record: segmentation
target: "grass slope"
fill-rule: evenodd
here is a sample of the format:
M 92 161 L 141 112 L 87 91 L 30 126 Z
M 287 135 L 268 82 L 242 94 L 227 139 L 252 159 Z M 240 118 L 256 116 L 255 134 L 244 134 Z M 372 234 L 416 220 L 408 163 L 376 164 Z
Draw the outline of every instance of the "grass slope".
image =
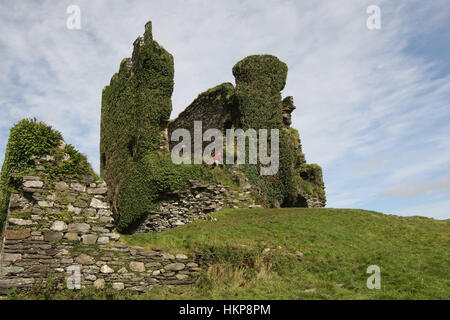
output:
M 70 298 L 208 299 L 450 299 L 450 284 L 449 269 L 450 221 L 441 221 L 420 217 L 401 217 L 360 210 L 334 209 L 278 209 L 226 210 L 213 214 L 217 221 L 200 221 L 164 232 L 129 236 L 123 236 L 123 240 L 129 244 L 143 246 L 148 248 L 161 247 L 168 248 L 175 252 L 189 253 L 200 252 L 209 267 L 200 277 L 196 285 L 189 288 L 171 288 L 155 289 L 141 296 L 134 296 L 126 292 L 114 293 L 88 291 L 84 293 L 68 293 Z M 378 265 L 381 269 L 381 290 L 369 290 L 366 286 L 367 277 L 366 270 L 369 265 Z M 304 253 L 301 258 L 297 252 Z
M 450 299 L 450 279 L 449 275 L 450 257 L 450 221 L 440 221 L 419 217 L 401 217 L 359 210 L 315 209 L 254 209 L 250 210 L 228 210 L 215 214 L 217 221 L 201 221 L 159 234 L 144 234 L 125 237 L 126 241 L 131 244 L 149 246 L 162 246 L 186 252 L 200 249 L 227 253 L 227 248 L 237 256 L 245 256 L 244 252 L 255 260 L 253 265 L 239 260 L 217 254 L 207 274 L 205 282 L 211 281 L 207 290 L 203 290 L 201 285 L 181 293 L 180 298 L 221 298 L 299 299 Z M 369 275 L 366 271 L 369 265 L 378 265 L 381 269 L 382 290 L 367 290 L 366 282 Z M 173 291 L 167 298 L 176 298 L 177 294 Z M 296 250 L 304 254 L 300 259 L 296 254 Z M 264 248 L 273 248 L 267 253 L 262 253 Z M 304 291 L 315 288 L 314 293 Z

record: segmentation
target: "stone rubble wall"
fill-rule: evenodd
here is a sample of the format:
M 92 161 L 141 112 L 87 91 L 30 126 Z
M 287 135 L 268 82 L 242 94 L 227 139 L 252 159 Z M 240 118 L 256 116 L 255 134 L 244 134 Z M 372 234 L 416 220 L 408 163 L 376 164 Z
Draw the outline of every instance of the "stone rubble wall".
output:
M 308 208 L 324 208 L 326 205 L 326 200 L 317 198 L 305 193 L 302 193 L 302 196 L 306 199 L 307 207 Z
M 189 258 L 183 254 L 173 255 L 161 249 L 145 250 L 139 247 L 133 247 L 120 243 L 120 235 L 114 231 L 113 217 L 109 206 L 105 201 L 107 187 L 105 183 L 88 176 L 76 179 L 53 181 L 43 170 L 34 175 L 24 177 L 22 186 L 11 193 L 8 215 L 3 236 L 3 242 L 0 253 L 0 293 L 4 294 L 11 288 L 29 288 L 35 283 L 52 279 L 62 288 L 67 287 L 67 281 L 76 278 L 79 270 L 81 288 L 91 286 L 99 288 L 109 285 L 119 290 L 128 289 L 143 292 L 155 287 L 166 285 L 187 285 L 193 283 L 197 274 L 201 269 L 196 261 L 198 257 Z M 51 161 L 51 158 L 44 158 L 41 162 Z M 39 164 L 38 169 L 44 167 Z
M 194 181 L 190 181 L 190 186 L 185 190 L 175 191 L 166 195 L 166 199 L 160 202 L 156 209 L 152 212 L 136 227 L 132 233 L 158 232 L 179 226 L 187 224 L 199 219 L 209 219 L 209 213 L 218 211 L 225 207 L 236 208 L 248 208 L 257 207 L 251 198 L 249 190 L 240 192 L 223 185 L 210 185 L 204 184 Z

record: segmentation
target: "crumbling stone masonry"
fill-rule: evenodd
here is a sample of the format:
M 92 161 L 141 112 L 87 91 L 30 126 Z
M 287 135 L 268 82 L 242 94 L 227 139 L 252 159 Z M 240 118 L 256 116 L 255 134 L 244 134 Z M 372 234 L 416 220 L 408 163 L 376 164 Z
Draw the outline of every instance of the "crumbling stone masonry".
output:
M 67 280 L 76 277 L 79 271 L 81 288 L 91 286 L 99 288 L 109 285 L 119 290 L 128 289 L 143 292 L 155 287 L 166 285 L 187 285 L 192 283 L 197 273 L 201 270 L 195 259 L 182 255 L 173 255 L 162 250 L 146 251 L 139 247 L 132 247 L 119 243 L 120 235 L 114 231 L 114 223 L 109 205 L 105 200 L 107 189 L 106 183 L 98 180 L 92 176 L 84 176 L 77 179 L 62 179 L 56 182 L 46 173 L 46 169 L 57 166 L 53 157 L 49 155 L 35 160 L 36 166 L 36 174 L 24 176 L 22 185 L 11 193 L 8 212 L 0 255 L 0 293 L 4 294 L 11 288 L 29 288 L 35 283 L 51 279 L 57 282 L 60 288 L 67 287 Z
M 176 190 L 166 194 L 164 199 L 158 204 L 157 208 L 148 215 L 143 220 L 132 233 L 157 232 L 183 225 L 199 219 L 212 219 L 208 214 L 221 210 L 223 208 L 257 208 L 253 201 L 249 200 L 249 190 L 240 192 L 231 189 L 227 186 L 221 185 L 211 185 L 200 183 L 196 181 L 190 181 L 190 186 L 184 190 Z

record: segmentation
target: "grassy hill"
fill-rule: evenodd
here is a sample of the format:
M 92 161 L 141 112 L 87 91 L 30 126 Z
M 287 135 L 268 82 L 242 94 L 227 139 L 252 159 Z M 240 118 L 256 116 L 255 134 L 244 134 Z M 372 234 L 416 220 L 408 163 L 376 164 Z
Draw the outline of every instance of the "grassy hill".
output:
M 201 253 L 202 259 L 210 265 L 193 287 L 155 289 L 141 296 L 136 296 L 130 293 L 87 290 L 83 293 L 66 292 L 60 297 L 77 298 L 211 299 L 450 299 L 450 279 L 449 275 L 450 257 L 450 221 L 441 221 L 420 217 L 401 217 L 360 210 L 334 209 L 290 209 L 225 210 L 211 215 L 218 220 L 199 221 L 166 232 L 123 236 L 124 242 L 149 248 L 161 247 L 168 248 L 175 253 Z M 381 269 L 381 290 L 369 290 L 366 286 L 367 278 L 371 275 L 365 272 L 370 265 L 378 265 Z

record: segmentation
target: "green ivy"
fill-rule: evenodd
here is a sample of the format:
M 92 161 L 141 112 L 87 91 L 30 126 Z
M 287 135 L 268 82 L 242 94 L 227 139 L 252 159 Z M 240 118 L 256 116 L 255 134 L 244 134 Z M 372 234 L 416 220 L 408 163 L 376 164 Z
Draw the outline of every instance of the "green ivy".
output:
M 121 62 L 119 72 L 112 77 L 109 85 L 104 89 L 102 99 L 101 136 L 100 152 L 101 156 L 101 175 L 108 184 L 110 189 L 109 198 L 113 204 L 113 209 L 122 229 L 126 227 L 146 210 L 154 206 L 154 195 L 145 193 L 143 184 L 148 180 L 145 157 L 159 149 L 164 142 L 162 132 L 166 127 L 172 108 L 171 97 L 173 90 L 174 67 L 172 55 L 152 39 L 151 23 L 147 23 L 144 36 L 136 41 L 132 59 L 128 58 Z M 141 195 L 134 205 L 130 199 L 137 199 L 136 194 Z M 135 196 L 129 193 L 136 192 Z

